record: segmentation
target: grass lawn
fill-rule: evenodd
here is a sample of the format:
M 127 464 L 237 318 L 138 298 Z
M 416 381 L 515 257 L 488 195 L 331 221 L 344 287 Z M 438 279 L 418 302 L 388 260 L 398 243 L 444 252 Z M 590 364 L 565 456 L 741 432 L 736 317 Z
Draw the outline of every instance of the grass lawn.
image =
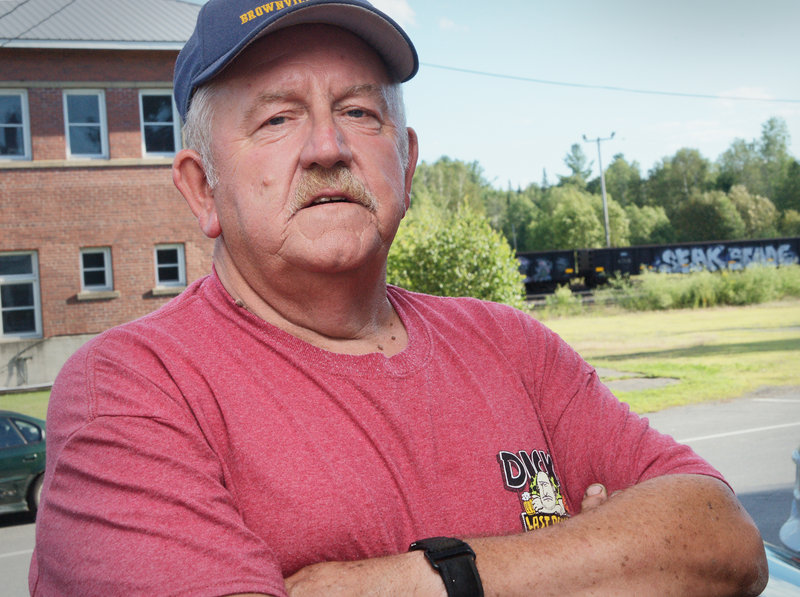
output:
M 618 398 L 628 402 L 636 412 L 652 412 L 668 407 L 704 401 L 736 398 L 763 386 L 797 386 L 800 394 L 800 299 L 741 307 L 722 307 L 705 309 L 639 312 L 618 312 L 602 309 L 584 315 L 550 319 L 544 321 L 582 354 L 592 365 L 647 377 L 663 377 L 679 379 L 678 383 L 655 389 L 617 392 Z M 44 418 L 49 392 L 0 395 L 0 409 L 9 409 Z
M 764 386 L 800 386 L 800 300 L 793 300 L 740 307 L 723 307 L 704 309 L 641 312 L 615 312 L 601 311 L 584 315 L 544 320 L 547 324 L 579 351 L 594 366 L 639 374 L 643 377 L 678 378 L 679 383 L 659 388 L 617 393 L 618 397 L 627 402 L 638 412 L 653 412 L 667 407 L 705 401 L 735 398 Z

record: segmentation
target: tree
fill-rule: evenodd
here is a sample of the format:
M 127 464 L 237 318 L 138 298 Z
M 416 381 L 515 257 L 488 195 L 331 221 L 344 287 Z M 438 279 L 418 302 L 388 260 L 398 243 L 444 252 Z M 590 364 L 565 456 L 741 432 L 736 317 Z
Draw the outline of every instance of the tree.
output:
M 684 148 L 677 151 L 673 157 L 664 158 L 650 170 L 646 187 L 648 200 L 647 204 L 663 206 L 670 220 L 681 206 L 696 194 L 700 194 L 712 189 L 714 178 L 714 171 L 711 163 L 695 149 Z
M 745 224 L 740 214 L 729 197 L 721 191 L 716 190 L 700 194 L 696 194 L 680 206 L 672 220 L 677 232 L 678 240 L 683 241 L 697 241 L 730 240 L 742 238 L 745 232 Z
M 779 209 L 800 211 L 800 162 L 793 159 L 787 166 L 784 178 L 776 190 L 776 195 L 774 198 L 774 202 Z
M 623 154 L 619 153 L 614 156 L 612 162 L 605 171 L 605 180 L 607 192 L 623 207 L 630 205 L 644 205 L 644 182 L 641 176 L 640 167 L 636 161 L 629 164 L 625 159 Z M 590 187 L 593 192 L 597 192 L 594 188 Z
M 786 236 L 800 236 L 800 211 L 789 209 L 782 213 L 780 224 L 780 233 Z
M 630 233 L 629 220 L 624 208 L 612 198 L 611 195 L 607 195 L 607 204 L 609 224 L 609 239 L 612 247 L 628 246 L 630 243 Z M 605 222 L 602 203 L 602 197 L 599 195 L 591 195 L 592 204 L 601 223 Z M 605 246 L 605 225 L 603 224 L 604 241 L 602 246 Z
M 639 207 L 633 204 L 629 204 L 624 208 L 629 221 L 630 241 L 632 245 L 653 244 L 663 244 L 675 242 L 675 232 L 663 206 L 647 206 Z
M 560 181 L 559 186 L 569 185 L 573 185 L 579 188 L 585 188 L 592 171 L 592 164 L 594 163 L 589 161 L 580 144 L 573 144 L 569 153 L 565 156 L 564 161 L 571 173 L 569 176 L 559 176 Z
M 517 259 L 503 236 L 491 228 L 487 219 L 465 203 L 448 214 L 426 205 L 410 212 L 399 229 L 388 258 L 387 277 L 389 282 L 415 291 L 442 296 L 468 296 L 505 303 L 519 308 L 524 302 L 524 289 Z
M 750 194 L 743 185 L 736 185 L 727 193 L 742 218 L 745 226 L 745 237 L 750 238 L 768 238 L 777 235 L 779 214 L 773 202 L 762 196 Z
M 439 209 L 450 212 L 455 211 L 461 205 L 465 203 L 478 213 L 484 213 L 485 196 L 491 189 L 490 184 L 484 179 L 480 165 L 476 162 L 468 163 L 446 157 L 442 157 L 431 165 L 423 161 L 419 164 L 415 173 L 411 193 L 411 203 L 412 209 L 419 205 L 431 205 Z
M 605 245 L 605 234 L 601 216 L 599 216 L 593 200 L 593 196 L 573 185 L 549 188 L 542 201 L 539 219 L 532 223 L 530 232 L 535 250 L 569 249 L 584 247 L 599 247 Z

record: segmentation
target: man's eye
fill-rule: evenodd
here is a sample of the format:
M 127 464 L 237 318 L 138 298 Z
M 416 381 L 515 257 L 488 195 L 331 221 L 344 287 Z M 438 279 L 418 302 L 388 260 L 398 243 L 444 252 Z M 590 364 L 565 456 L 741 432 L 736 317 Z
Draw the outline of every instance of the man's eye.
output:
M 281 125 L 285 123 L 287 119 L 285 116 L 277 116 L 267 120 L 264 125 L 271 126 L 277 126 Z
M 354 108 L 347 111 L 347 115 L 354 118 L 362 118 L 368 116 L 368 114 L 365 110 L 357 108 Z

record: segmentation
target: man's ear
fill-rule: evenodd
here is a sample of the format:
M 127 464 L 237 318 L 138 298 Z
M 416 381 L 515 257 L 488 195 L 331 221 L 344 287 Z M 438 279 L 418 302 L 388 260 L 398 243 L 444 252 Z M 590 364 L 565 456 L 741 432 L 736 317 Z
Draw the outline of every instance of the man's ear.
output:
M 414 173 L 416 169 L 419 154 L 418 137 L 414 129 L 409 127 L 408 132 L 409 143 L 408 144 L 409 151 L 408 156 L 408 166 L 406 167 L 405 178 L 405 202 L 406 210 L 408 210 L 410 203 L 410 195 Z
M 175 156 L 172 169 L 173 182 L 183 196 L 195 216 L 202 231 L 208 238 L 215 238 L 222 234 L 212 188 L 209 184 L 200 155 L 194 150 L 183 149 Z

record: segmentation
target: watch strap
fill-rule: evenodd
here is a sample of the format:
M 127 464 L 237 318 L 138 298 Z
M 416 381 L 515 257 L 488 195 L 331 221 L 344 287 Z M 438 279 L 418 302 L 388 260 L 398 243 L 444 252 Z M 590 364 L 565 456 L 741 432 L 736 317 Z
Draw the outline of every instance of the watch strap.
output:
M 433 567 L 440 575 L 446 588 L 448 597 L 483 597 L 484 593 L 482 585 L 475 561 L 476 557 L 473 551 L 467 543 L 457 539 L 438 537 L 418 541 L 411 544 L 410 550 L 423 550 L 426 557 Z

